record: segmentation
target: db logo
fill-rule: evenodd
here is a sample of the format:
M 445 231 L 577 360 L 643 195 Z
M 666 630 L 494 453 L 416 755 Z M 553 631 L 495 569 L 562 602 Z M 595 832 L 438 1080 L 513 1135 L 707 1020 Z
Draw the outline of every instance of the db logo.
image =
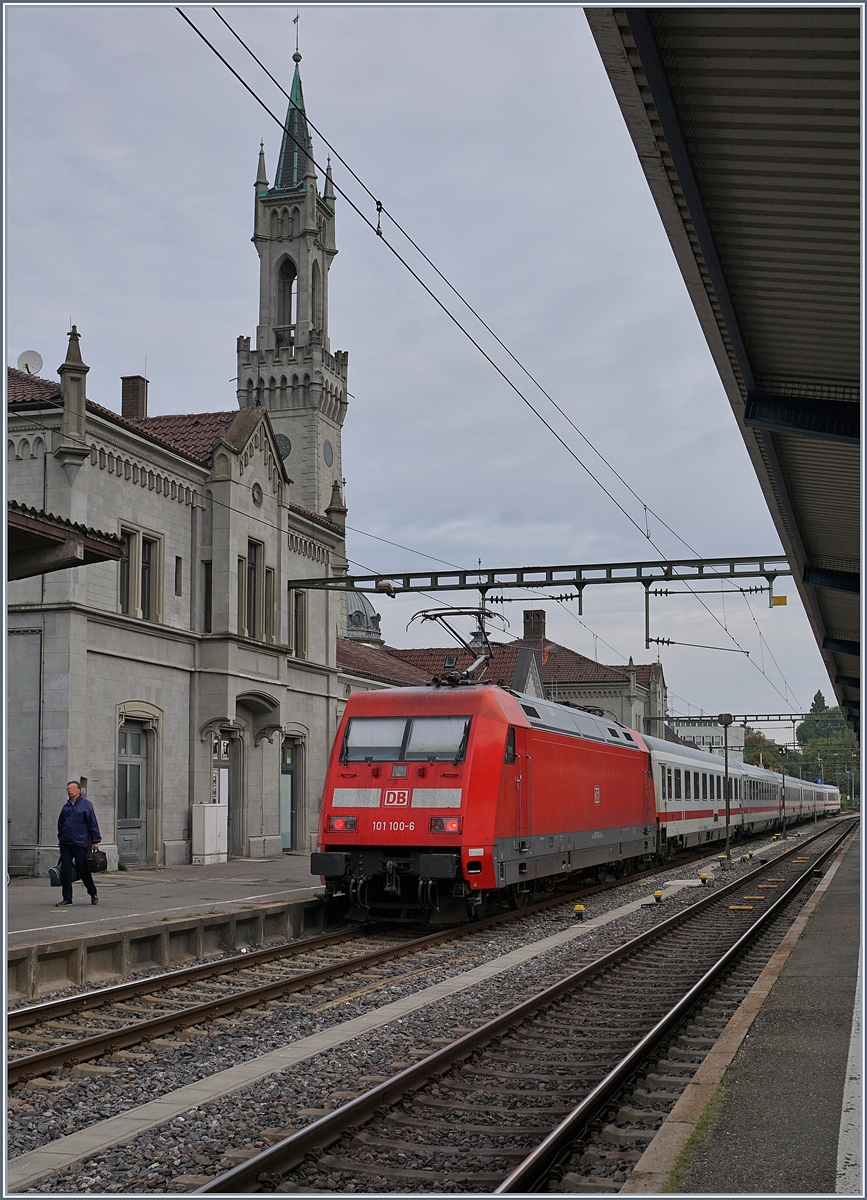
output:
M 396 790 L 390 789 L 384 791 L 384 806 L 388 807 L 399 806 L 407 806 L 409 802 L 409 789 Z

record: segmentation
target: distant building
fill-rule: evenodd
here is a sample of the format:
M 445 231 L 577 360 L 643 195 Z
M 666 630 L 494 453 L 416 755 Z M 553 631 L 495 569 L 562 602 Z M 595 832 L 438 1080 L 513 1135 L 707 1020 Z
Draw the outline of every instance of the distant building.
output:
M 691 717 L 687 718 L 669 717 L 668 724 L 673 731 L 685 744 L 692 745 L 706 752 L 720 755 L 724 755 L 724 730 L 715 717 Z M 734 761 L 743 762 L 745 738 L 744 726 L 733 724 L 728 727 L 728 737 L 729 757 Z
M 260 313 L 255 346 L 238 339 L 238 407 L 224 412 L 148 416 L 148 381 L 139 375 L 123 378 L 120 414 L 85 397 L 87 372 L 74 326 L 58 382 L 10 369 L 8 376 L 7 485 L 9 499 L 57 519 L 80 539 L 96 529 L 123 539 L 123 558 L 17 579 L 8 587 L 9 772 L 10 870 L 43 875 L 57 859 L 56 822 L 68 779 L 80 778 L 97 813 L 110 863 L 173 865 L 192 861 L 196 804 L 216 800 L 228 805 L 227 853 L 257 859 L 309 848 L 316 835 L 320 793 L 343 693 L 336 656 L 336 635 L 346 627 L 343 596 L 296 588 L 299 578 L 345 572 L 341 431 L 347 405 L 347 354 L 331 351 L 328 336 L 328 271 L 334 255 L 334 192 L 329 169 L 319 194 L 296 57 L 292 93 L 274 186 L 268 186 L 263 150 L 256 179 L 253 240 L 260 258 Z
M 626 667 L 601 664 L 547 638 L 544 610 L 529 610 L 524 613 L 524 637 L 509 643 L 492 642 L 492 658 L 475 672 L 474 678 L 482 682 L 493 682 L 531 694 L 595 711 L 641 732 L 664 739 L 667 693 L 660 663 L 634 665 L 631 659 Z M 474 660 L 469 653 L 458 646 L 410 649 L 369 645 L 363 662 L 353 658 L 349 646 L 338 643 L 338 662 L 344 675 L 354 665 L 357 680 L 368 679 L 366 686 L 403 686 L 424 684 L 433 677 L 467 669 Z M 418 676 L 403 680 L 387 662 L 390 658 L 413 668 Z

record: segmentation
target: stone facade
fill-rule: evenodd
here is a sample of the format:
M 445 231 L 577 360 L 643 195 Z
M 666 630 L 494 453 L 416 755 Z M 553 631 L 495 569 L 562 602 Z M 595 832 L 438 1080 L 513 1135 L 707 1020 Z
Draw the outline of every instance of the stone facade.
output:
M 56 822 L 68 779 L 82 779 L 97 814 L 109 863 L 182 864 L 194 857 L 194 808 L 215 799 L 227 803 L 227 852 L 255 859 L 310 849 L 315 840 L 320 794 L 342 694 L 336 662 L 336 638 L 346 625 L 342 597 L 294 588 L 292 581 L 346 570 L 341 492 L 341 429 L 346 409 L 346 354 L 330 352 L 327 336 L 327 274 L 334 253 L 334 198 L 329 177 L 320 197 L 309 156 L 300 182 L 281 169 L 300 124 L 295 101 L 284 132 L 278 187 L 267 189 L 261 153 L 253 239 L 260 254 L 260 318 L 257 349 L 239 341 L 239 407 L 228 412 L 147 417 L 147 381 L 131 375 L 123 380 L 123 415 L 85 399 L 86 374 L 74 328 L 59 383 L 9 370 L 7 475 L 9 499 L 125 538 L 125 559 L 34 576 L 9 584 L 9 784 L 6 813 L 11 820 L 10 871 L 43 875 L 57 859 Z M 277 327 L 286 315 L 285 283 L 293 271 L 291 336 Z M 249 388 L 242 366 L 256 360 L 262 371 Z

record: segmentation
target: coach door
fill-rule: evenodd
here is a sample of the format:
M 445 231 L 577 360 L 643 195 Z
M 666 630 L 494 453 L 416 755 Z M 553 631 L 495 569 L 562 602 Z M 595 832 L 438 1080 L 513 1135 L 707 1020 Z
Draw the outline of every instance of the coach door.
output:
M 652 757 L 648 756 L 648 764 L 644 779 L 644 832 L 647 837 L 652 833 L 656 821 Z
M 145 862 L 147 857 L 146 815 L 147 761 L 147 739 L 143 723 L 126 720 L 120 727 L 118 736 L 117 801 L 117 833 L 118 855 L 121 862 L 132 864 Z

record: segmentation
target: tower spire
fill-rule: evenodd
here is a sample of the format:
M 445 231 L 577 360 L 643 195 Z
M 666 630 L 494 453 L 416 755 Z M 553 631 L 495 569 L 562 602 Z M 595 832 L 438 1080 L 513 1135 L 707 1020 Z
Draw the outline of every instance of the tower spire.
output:
M 255 185 L 257 192 L 268 190 L 268 183 L 264 151 L 264 142 L 261 140 L 259 154 L 257 175 Z
M 337 525 L 342 517 L 342 498 L 332 483 L 342 473 L 341 430 L 347 407 L 347 353 L 332 351 L 328 331 L 328 276 L 336 252 L 334 190 L 329 163 L 323 195 L 319 195 L 299 70 L 300 52 L 293 54 L 295 69 L 274 186 L 268 188 L 262 150 L 256 187 L 253 241 L 260 259 L 259 319 L 254 348 L 249 337 L 238 339 L 238 401 L 241 408 L 261 404 L 268 412 L 275 433 L 283 435 L 282 446 L 290 473 L 296 482 L 291 499 L 316 513 L 330 512 Z
M 295 66 L 276 177 L 274 187 L 278 190 L 292 190 L 301 188 L 307 171 L 308 148 L 311 144 L 307 122 L 299 66 L 302 57 L 297 49 L 293 55 Z
M 330 156 L 327 161 L 323 198 L 333 211 L 335 202 L 335 197 Z

